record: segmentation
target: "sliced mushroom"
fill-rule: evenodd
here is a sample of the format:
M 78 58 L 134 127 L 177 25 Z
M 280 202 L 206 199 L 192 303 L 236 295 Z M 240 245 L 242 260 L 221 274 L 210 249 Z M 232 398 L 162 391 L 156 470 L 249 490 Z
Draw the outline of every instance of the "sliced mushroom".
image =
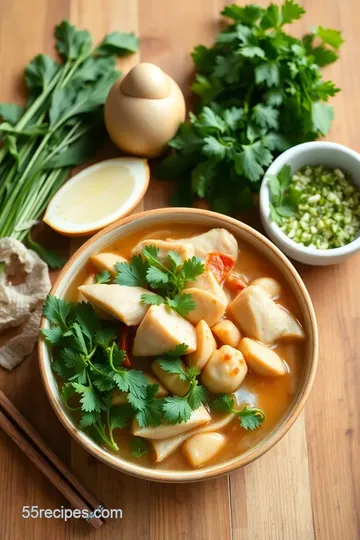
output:
M 170 426 L 167 422 L 163 422 L 161 425 L 154 427 L 150 426 L 141 428 L 136 419 L 133 420 L 132 429 L 133 435 L 142 437 L 148 439 L 166 439 L 191 430 L 198 426 L 208 423 L 211 419 L 210 415 L 205 408 L 202 404 L 198 409 L 194 410 L 188 422 L 184 422 Z
M 285 365 L 279 356 L 275 352 L 264 345 L 249 338 L 243 338 L 240 343 L 239 348 L 243 355 L 251 371 L 257 375 L 262 376 L 280 376 L 286 373 Z
M 106 253 L 101 253 L 94 255 L 90 258 L 92 262 L 100 272 L 106 270 L 113 276 L 115 276 L 117 272 L 115 266 L 117 262 L 129 262 L 125 258 L 115 253 L 109 252 L 104 252 Z
M 198 433 L 202 433 L 218 431 L 225 427 L 234 419 L 235 415 L 234 413 L 226 413 L 222 418 L 215 420 L 212 419 L 209 423 L 205 425 L 185 433 L 165 439 L 159 440 L 153 440 L 152 443 L 155 452 L 156 462 L 160 462 L 167 458 L 172 453 L 185 441 L 190 437 Z
M 212 327 L 212 331 L 219 340 L 225 345 L 229 345 L 232 347 L 236 348 L 239 344 L 242 336 L 240 331 L 232 321 L 226 319 L 220 321 Z
M 196 326 L 201 320 L 205 320 L 210 327 L 217 323 L 223 316 L 225 312 L 227 304 L 212 293 L 196 288 L 188 288 L 185 293 L 191 294 L 192 298 L 196 305 L 195 309 L 186 315 L 186 319 Z
M 194 352 L 186 356 L 185 360 L 188 366 L 191 367 L 195 366 L 201 371 L 205 366 L 209 359 L 216 349 L 216 342 L 214 338 L 211 330 L 205 320 L 200 320 L 195 329 L 196 333 L 197 348 Z
M 78 288 L 79 292 L 90 302 L 102 310 L 110 314 L 115 318 L 120 320 L 129 326 L 134 326 L 139 325 L 150 307 L 141 302 L 141 295 L 145 293 L 150 294 L 147 290 L 140 287 L 132 287 L 115 284 L 95 284 L 93 285 L 83 285 Z
M 224 446 L 227 438 L 222 434 L 212 432 L 210 433 L 200 433 L 192 436 L 183 444 L 183 452 L 192 467 L 199 467 L 217 455 Z
M 194 288 L 204 290 L 215 295 L 228 306 L 229 299 L 221 285 L 219 284 L 211 270 L 205 270 L 205 272 L 197 277 L 195 280 L 186 284 L 185 290 L 187 289 Z
M 258 286 L 262 288 L 268 295 L 270 298 L 274 299 L 280 296 L 281 292 L 281 286 L 279 282 L 273 278 L 269 277 L 263 277 L 255 280 L 251 282 L 252 287 L 253 286 Z
M 174 240 L 171 240 L 172 242 L 179 243 L 187 242 L 192 244 L 195 250 L 195 255 L 204 257 L 205 258 L 208 253 L 215 252 L 227 254 L 237 260 L 238 256 L 238 244 L 236 239 L 230 232 L 225 229 L 219 228 L 214 228 L 202 234 L 190 238 Z
M 202 373 L 201 378 L 202 382 L 211 393 L 232 393 L 240 386 L 247 373 L 248 369 L 242 353 L 238 350 L 224 344 L 219 350 L 215 351 L 206 365 Z
M 167 241 L 155 239 L 148 239 L 140 242 L 133 248 L 132 253 L 133 255 L 138 254 L 147 246 L 153 246 L 158 248 L 158 259 L 161 263 L 166 265 L 170 264 L 168 256 L 168 252 L 171 251 L 177 252 L 183 261 L 190 258 L 194 256 L 194 248 L 191 243 L 185 240 L 180 242 L 174 241 Z
M 163 370 L 157 360 L 152 363 L 152 369 L 155 374 L 158 378 L 169 391 L 173 394 L 180 396 L 184 396 L 189 389 L 189 382 L 182 380 L 178 374 L 170 373 Z M 183 367 L 186 373 L 186 367 L 184 363 L 180 361 Z
M 137 330 L 134 342 L 133 353 L 136 356 L 154 356 L 163 354 L 173 349 L 178 345 L 182 343 L 188 344 L 187 354 L 196 350 L 196 335 L 194 327 L 187 321 L 170 308 L 163 304 L 159 306 L 151 306 L 145 317 Z

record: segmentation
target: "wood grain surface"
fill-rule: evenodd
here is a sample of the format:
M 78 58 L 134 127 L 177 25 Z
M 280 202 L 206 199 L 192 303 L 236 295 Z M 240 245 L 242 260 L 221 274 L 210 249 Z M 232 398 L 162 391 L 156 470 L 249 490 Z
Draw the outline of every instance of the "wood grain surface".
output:
M 321 353 L 316 382 L 304 413 L 284 439 L 264 457 L 243 469 L 214 481 L 184 485 L 164 485 L 137 480 L 117 472 L 100 463 L 72 440 L 56 418 L 48 402 L 41 382 L 35 353 L 12 373 L 0 371 L 0 387 L 82 481 L 109 507 L 123 509 L 123 519 L 110 521 L 96 533 L 81 520 L 64 521 L 57 519 L 22 519 L 21 514 L 24 505 L 55 509 L 68 506 L 65 500 L 39 472 L 4 433 L 0 432 L 0 539 L 78 539 L 86 537 L 163 540 L 184 539 L 205 540 L 312 540 L 356 540 L 360 534 L 360 255 L 341 265 L 325 268 L 314 268 L 298 265 L 313 300 L 319 324 Z M 124 70 L 140 60 L 155 62 L 177 80 L 188 98 L 192 72 L 190 50 L 198 43 L 210 44 L 220 24 L 219 13 L 226 1 L 220 0 L 0 0 L 0 101 L 23 101 L 21 74 L 28 61 L 39 52 L 53 53 L 53 27 L 64 18 L 90 30 L 96 41 L 112 30 L 134 31 L 142 38 L 139 54 L 121 62 Z M 336 119 L 328 138 L 360 151 L 360 0 L 302 0 L 307 15 L 293 28 L 300 34 L 315 24 L 342 29 L 346 41 L 339 62 L 327 69 L 327 73 L 343 90 L 333 101 L 336 109 Z M 140 209 L 166 206 L 170 187 L 153 180 Z M 73 252 L 82 240 L 71 241 L 46 233 L 47 241 L 67 253 Z M 107 155 L 116 155 L 116 150 L 109 145 Z

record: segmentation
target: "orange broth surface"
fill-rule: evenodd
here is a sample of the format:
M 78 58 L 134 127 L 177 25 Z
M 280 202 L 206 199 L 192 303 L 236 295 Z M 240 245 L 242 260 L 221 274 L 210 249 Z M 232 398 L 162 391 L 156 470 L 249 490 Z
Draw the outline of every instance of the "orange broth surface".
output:
M 227 461 L 248 451 L 274 430 L 291 406 L 296 397 L 303 374 L 303 362 L 306 342 L 291 341 L 293 342 L 275 344 L 273 348 L 286 363 L 289 369 L 288 373 L 281 377 L 261 377 L 248 372 L 240 388 L 235 393 L 238 404 L 251 404 L 265 411 L 266 418 L 260 428 L 252 432 L 242 429 L 237 418 L 220 431 L 228 438 L 225 447 L 212 461 L 207 462 L 206 466 Z M 289 286 L 277 268 L 264 256 L 247 243 L 238 239 L 239 249 L 239 256 L 234 270 L 246 278 L 248 283 L 259 277 L 273 277 L 282 285 L 282 293 L 276 301 L 288 310 L 303 324 L 300 309 Z M 105 251 L 111 251 L 130 259 L 133 247 L 142 240 L 150 239 L 185 238 L 206 232 L 209 228 L 180 225 L 166 224 L 161 228 L 152 228 L 134 233 L 107 247 Z M 130 451 L 128 441 L 131 436 L 130 428 L 116 430 L 114 435 L 122 457 L 143 466 L 166 470 L 193 470 L 183 455 L 181 446 L 161 463 L 156 463 L 151 453 L 140 458 L 134 458 Z M 78 296 L 77 287 L 82 284 L 89 275 L 97 273 L 90 260 L 73 282 L 67 298 L 76 301 Z M 133 358 L 131 367 L 150 373 L 152 358 Z M 210 412 L 213 419 L 219 418 L 221 414 Z

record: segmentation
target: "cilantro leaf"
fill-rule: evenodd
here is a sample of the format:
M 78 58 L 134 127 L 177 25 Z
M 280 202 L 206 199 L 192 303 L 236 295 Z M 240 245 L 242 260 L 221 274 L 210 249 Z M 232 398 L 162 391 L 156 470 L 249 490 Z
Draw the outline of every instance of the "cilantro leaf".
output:
M 57 252 L 53 250 L 49 250 L 37 242 L 36 242 L 31 238 L 30 233 L 28 233 L 26 239 L 27 244 L 29 248 L 36 252 L 47 264 L 50 268 L 55 269 L 62 268 L 66 262 L 66 258 L 61 255 Z
M 80 325 L 82 333 L 88 338 L 91 344 L 94 333 L 100 328 L 100 320 L 96 314 L 92 305 L 88 302 L 81 302 L 76 305 L 76 313 L 75 317 L 78 324 Z
M 87 386 L 80 384 L 76 382 L 72 382 L 72 386 L 76 393 L 81 395 L 80 401 L 82 409 L 87 412 L 97 411 L 98 412 L 105 409 L 104 405 L 91 385 Z
M 161 424 L 162 416 L 162 411 L 163 399 L 156 399 L 156 394 L 158 390 L 158 385 L 148 385 L 146 388 L 146 394 L 141 408 L 136 414 L 136 418 L 138 423 L 140 427 L 152 426 L 155 427 Z
M 180 275 L 185 284 L 194 280 L 205 271 L 205 267 L 204 260 L 200 257 L 194 256 L 190 259 L 185 260 L 181 268 Z
M 148 445 L 147 441 L 143 438 L 134 436 L 130 439 L 129 444 L 131 452 L 131 455 L 134 457 L 139 458 L 149 453 Z
M 208 400 L 208 394 L 206 389 L 203 385 L 195 384 L 191 386 L 190 391 L 187 397 L 190 407 L 194 410 L 198 409 L 201 405 L 202 403 L 206 403 Z
M 269 87 L 278 86 L 280 82 L 280 70 L 278 66 L 275 62 L 271 62 L 267 63 L 263 63 L 256 66 L 255 71 L 255 80 L 257 85 L 258 85 L 264 82 Z
M 145 293 L 141 295 L 141 302 L 142 302 L 147 305 L 160 305 L 165 302 L 165 299 L 161 296 L 157 294 L 155 294 Z
M 178 375 L 181 380 L 187 380 L 187 374 L 183 367 L 181 360 L 179 358 L 175 358 L 171 359 L 167 357 L 163 358 L 164 357 L 158 357 L 157 361 L 162 370 L 167 373 L 174 374 Z
M 107 349 L 117 336 L 117 332 L 115 328 L 111 327 L 106 327 L 108 328 L 103 328 L 96 331 L 94 335 L 94 342 L 103 349 Z
M 188 401 L 182 397 L 174 395 L 169 397 L 164 398 L 164 403 L 162 407 L 162 410 L 164 414 L 164 417 L 171 425 L 184 422 L 187 422 L 190 418 L 193 411 Z
M 52 345 L 56 346 L 60 345 L 63 340 L 63 332 L 61 328 L 59 327 L 52 327 L 54 328 L 50 328 L 46 329 L 46 328 L 41 329 L 41 332 L 43 336 L 44 336 L 46 341 Z
M 156 289 L 157 288 L 159 284 L 167 284 L 169 281 L 169 275 L 160 269 L 155 266 L 149 266 L 148 271 L 147 269 L 146 277 L 147 281 L 151 287 Z
M 341 32 L 336 30 L 332 29 L 325 28 L 321 26 L 319 26 L 314 30 L 314 34 L 320 38 L 324 43 L 329 45 L 337 49 L 344 43 L 344 41 L 341 35 Z
M 165 359 L 170 359 L 175 357 L 179 357 L 185 355 L 188 348 L 188 344 L 182 343 L 177 345 L 176 345 L 174 349 L 167 352 L 163 355 L 161 357 Z
M 45 302 L 44 306 L 43 311 L 44 316 L 51 322 L 58 325 L 60 328 L 65 329 L 67 325 L 67 320 L 72 308 L 72 304 L 64 300 L 57 298 L 56 296 L 48 295 Z
M 281 6 L 282 24 L 289 24 L 295 20 L 300 19 L 305 12 L 301 5 L 300 5 L 293 0 L 285 0 L 284 4 Z
M 116 263 L 115 267 L 118 273 L 115 278 L 115 283 L 122 285 L 133 286 L 137 286 L 146 288 L 147 286 L 146 274 L 149 266 L 147 262 L 143 259 L 141 255 L 136 255 L 131 258 L 130 263 L 122 262 Z
M 279 224 L 283 223 L 281 217 L 287 217 L 293 215 L 297 208 L 302 193 L 291 186 L 292 178 L 291 167 L 285 164 L 279 172 L 277 176 L 272 175 L 268 175 L 267 180 L 270 196 L 270 216 L 272 220 Z
M 158 258 L 158 254 L 159 250 L 158 248 L 154 246 L 149 245 L 144 247 L 141 253 L 143 258 L 150 264 L 156 266 L 159 264 Z
M 79 428 L 83 429 L 90 426 L 95 424 L 100 420 L 100 416 L 99 412 L 95 411 L 90 411 L 92 412 L 83 412 L 80 419 L 79 424 Z
M 168 258 L 171 264 L 172 270 L 173 272 L 179 267 L 182 265 L 182 259 L 180 255 L 175 251 L 169 251 L 168 254 Z
M 105 37 L 95 51 L 97 55 L 115 55 L 122 56 L 132 52 L 133 53 L 137 51 L 139 44 L 139 39 L 132 33 L 123 33 L 115 31 L 105 36 Z
M 188 293 L 184 293 L 176 295 L 172 298 L 166 298 L 167 305 L 177 312 L 180 316 L 185 317 L 188 313 L 192 311 L 196 308 L 196 304 L 192 298 L 192 295 Z
M 234 409 L 235 401 L 235 397 L 231 394 L 223 394 L 218 396 L 211 403 L 211 408 L 219 412 L 225 412 L 232 413 L 236 414 L 239 419 L 241 427 L 242 427 L 246 430 L 250 430 L 252 431 L 258 428 L 262 424 L 265 419 L 265 413 L 261 409 L 253 407 L 249 407 L 245 406 L 241 411 Z
M 312 127 L 314 132 L 322 135 L 326 135 L 330 128 L 332 121 L 334 117 L 334 112 L 333 107 L 319 101 L 312 104 Z
M 134 411 L 130 405 L 126 404 L 122 405 L 111 406 L 109 418 L 110 419 L 109 426 L 111 432 L 117 428 L 121 429 L 125 428 L 128 424 L 129 420 L 134 416 Z
M 104 271 L 96 275 L 96 282 L 100 284 L 107 283 L 109 283 L 111 280 L 111 276 L 108 270 L 104 270 Z

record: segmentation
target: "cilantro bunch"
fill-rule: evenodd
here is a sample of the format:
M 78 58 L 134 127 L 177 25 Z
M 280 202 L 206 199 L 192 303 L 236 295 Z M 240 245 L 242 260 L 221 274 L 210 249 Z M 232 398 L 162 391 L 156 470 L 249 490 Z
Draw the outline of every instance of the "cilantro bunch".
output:
M 265 419 L 265 413 L 261 409 L 253 407 L 245 407 L 240 411 L 234 408 L 235 402 L 235 398 L 230 394 L 222 394 L 212 401 L 211 406 L 213 409 L 219 412 L 223 412 L 234 413 L 238 417 L 240 424 L 243 429 L 252 431 L 258 428 L 262 424 Z
M 325 102 L 339 90 L 333 82 L 322 79 L 320 68 L 337 60 L 337 51 L 343 41 L 340 32 L 319 26 L 299 40 L 286 32 L 284 26 L 300 18 L 306 11 L 293 0 L 285 0 L 281 6 L 271 4 L 266 8 L 251 4 L 241 7 L 234 4 L 225 7 L 221 14 L 233 20 L 231 24 L 217 35 L 215 42 L 209 49 L 202 45 L 196 46 L 192 54 L 197 76 L 191 90 L 199 97 L 199 113 L 189 115 L 189 123 L 182 124 L 177 134 L 169 143 L 174 150 L 158 167 L 158 177 L 164 179 L 176 179 L 178 187 L 173 203 L 177 205 L 191 205 L 196 196 L 206 199 L 214 210 L 230 214 L 252 205 L 252 193 L 258 191 L 264 171 L 278 154 L 294 144 L 313 140 L 329 131 L 334 109 Z
M 192 298 L 191 294 L 182 292 L 187 282 L 191 282 L 204 272 L 205 268 L 203 260 L 199 257 L 193 257 L 183 261 L 178 253 L 174 251 L 169 251 L 167 255 L 169 265 L 165 266 L 159 259 L 159 248 L 149 245 L 144 248 L 140 254 L 132 257 L 130 263 L 122 262 L 116 264 L 117 274 L 115 282 L 121 285 L 132 286 L 136 286 L 153 289 L 159 294 L 148 294 L 144 293 L 141 298 L 142 302 L 148 305 L 160 305 L 165 303 L 181 316 L 184 316 L 191 311 L 195 309 L 196 305 Z M 103 276 L 99 276 L 98 281 L 106 278 Z
M 68 177 L 71 167 L 81 164 L 93 156 L 106 137 L 103 115 L 103 106 L 110 88 L 120 74 L 116 69 L 116 57 L 135 52 L 138 46 L 138 38 L 133 34 L 114 32 L 106 35 L 99 45 L 94 46 L 89 31 L 78 29 L 65 20 L 55 27 L 55 46 L 61 60 L 57 61 L 47 55 L 39 54 L 25 68 L 25 82 L 29 93 L 26 107 L 11 103 L 0 103 L 0 237 L 11 237 L 23 240 L 46 208 L 51 198 Z M 28 237 L 26 242 L 52 267 L 60 267 L 65 262 L 54 252 L 49 252 Z

